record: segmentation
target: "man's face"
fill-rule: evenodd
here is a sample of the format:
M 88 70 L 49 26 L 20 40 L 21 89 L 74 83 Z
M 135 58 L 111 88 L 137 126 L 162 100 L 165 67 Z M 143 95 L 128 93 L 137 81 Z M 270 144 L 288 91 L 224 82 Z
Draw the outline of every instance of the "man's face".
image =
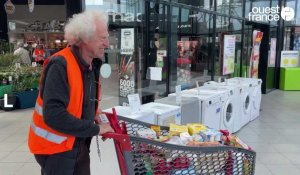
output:
M 109 47 L 109 34 L 107 29 L 107 25 L 106 24 L 102 24 L 98 22 L 96 24 L 96 31 L 94 36 L 87 44 L 89 48 L 90 54 L 91 57 L 96 58 L 103 58 L 104 56 L 104 50 Z

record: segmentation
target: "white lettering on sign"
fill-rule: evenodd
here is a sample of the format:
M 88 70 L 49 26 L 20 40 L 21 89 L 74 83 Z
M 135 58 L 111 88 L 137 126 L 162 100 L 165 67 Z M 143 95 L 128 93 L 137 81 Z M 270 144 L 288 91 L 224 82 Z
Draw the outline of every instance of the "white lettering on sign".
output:
M 114 22 L 118 21 L 125 22 L 141 22 L 142 20 L 142 13 L 135 13 L 137 14 L 131 13 L 127 13 L 115 12 L 114 10 L 110 9 L 106 11 L 109 16 L 112 16 L 112 21 Z
M 8 104 L 8 98 L 7 94 L 4 94 L 4 107 L 8 108 L 12 108 L 14 106 L 12 104 Z

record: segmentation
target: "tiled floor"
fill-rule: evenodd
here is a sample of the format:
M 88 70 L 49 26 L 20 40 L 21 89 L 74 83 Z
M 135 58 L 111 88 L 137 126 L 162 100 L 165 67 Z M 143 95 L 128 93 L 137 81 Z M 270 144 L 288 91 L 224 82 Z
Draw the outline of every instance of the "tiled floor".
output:
M 262 109 L 260 117 L 243 128 L 237 134 L 257 152 L 256 174 L 261 175 L 284 175 L 282 174 L 296 175 L 300 174 L 300 96 L 300 92 L 285 92 L 277 90 L 272 92 L 267 95 L 263 95 L 262 104 Z M 31 118 L 32 109 L 18 110 L 11 112 L 0 112 L 0 175 L 36 175 L 40 174 L 40 170 L 33 157 L 29 152 L 27 148 L 27 136 L 28 128 Z M 116 156 L 112 141 L 108 141 L 100 144 L 101 150 L 101 163 L 96 152 L 96 145 L 94 140 L 91 149 L 91 169 L 93 175 L 100 174 L 106 174 L 117 175 L 119 174 Z M 115 97 L 104 96 L 102 100 L 103 108 L 110 107 L 111 104 L 116 104 Z

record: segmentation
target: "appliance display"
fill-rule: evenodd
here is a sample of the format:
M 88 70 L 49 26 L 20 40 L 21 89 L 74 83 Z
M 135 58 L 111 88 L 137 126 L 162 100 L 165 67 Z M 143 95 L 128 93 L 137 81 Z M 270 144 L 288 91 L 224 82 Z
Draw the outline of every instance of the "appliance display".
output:
M 252 103 L 253 98 L 252 100 L 251 90 L 250 92 L 251 85 L 250 83 L 246 81 L 242 81 L 236 78 L 232 78 L 227 80 L 229 84 L 232 83 L 237 85 L 241 87 L 241 92 L 240 96 L 241 100 L 241 106 L 239 114 L 242 116 L 238 119 L 239 121 L 241 126 L 245 126 L 251 119 L 251 115 Z
M 116 113 L 119 117 L 120 116 L 128 118 L 137 120 L 151 124 L 157 124 L 157 119 L 156 115 L 152 110 L 148 110 L 142 109 L 141 111 L 134 113 L 132 112 L 130 107 L 126 106 L 115 106 Z M 111 108 L 103 110 L 103 112 L 105 112 L 112 113 L 112 108 Z
M 238 131 L 240 128 L 235 125 L 235 122 L 239 116 L 239 110 L 240 106 L 239 99 L 239 90 L 233 86 L 223 86 L 218 84 L 220 83 L 216 83 L 219 85 L 205 85 L 201 87 L 200 86 L 200 90 L 210 90 L 214 92 L 222 94 L 222 102 L 223 102 L 221 124 L 220 128 L 222 129 L 226 129 L 232 133 Z
M 219 83 L 213 81 L 209 81 L 209 82 L 204 83 L 204 87 L 207 86 L 211 86 L 215 88 L 218 87 L 218 89 L 223 88 L 225 88 L 233 92 L 232 101 L 234 108 L 234 119 L 232 131 L 233 133 L 236 132 L 241 129 L 242 125 L 241 124 L 241 114 L 240 116 L 242 105 L 241 99 L 242 93 L 242 87 L 234 83 L 225 82 Z
M 234 133 L 234 122 L 236 119 L 237 111 L 236 113 L 237 107 L 235 99 L 235 95 L 236 91 L 231 90 L 233 89 L 228 89 L 223 87 L 211 86 L 201 86 L 203 87 L 199 87 L 199 89 L 190 89 L 196 92 L 198 91 L 198 90 L 206 92 L 219 94 L 221 97 L 222 106 L 221 108 L 221 112 L 220 129 L 227 130 L 232 133 L 233 131 Z
M 216 129 L 220 129 L 220 124 L 222 113 L 221 108 L 222 110 L 222 98 L 220 94 L 215 93 L 207 91 L 208 92 L 202 92 L 198 93 L 198 91 L 196 91 L 192 89 L 193 90 L 185 90 L 181 92 L 181 96 L 184 97 L 194 97 L 198 98 L 199 102 L 200 115 L 198 119 L 197 123 L 201 123 L 209 127 Z M 171 93 L 173 94 L 169 94 L 169 96 L 176 96 L 176 93 Z
M 181 124 L 196 123 L 198 122 L 198 119 L 201 115 L 199 107 L 199 102 L 198 98 L 194 97 L 181 97 L 181 104 L 179 105 L 181 109 Z M 176 97 L 174 96 L 170 96 L 160 99 L 154 101 L 157 103 L 159 103 L 171 105 L 178 106 L 176 103 Z
M 251 121 L 255 119 L 260 115 L 261 99 L 262 95 L 261 90 L 262 81 L 261 79 L 253 78 L 247 78 L 235 77 L 237 78 L 228 79 L 231 81 L 239 82 L 243 81 L 248 83 L 249 84 L 249 88 L 252 99 L 251 104 L 252 109 L 251 110 L 251 115 L 250 119 Z
M 144 104 L 141 106 L 141 110 L 144 111 L 152 111 L 155 113 L 156 117 L 157 125 L 164 126 L 169 126 L 170 123 L 181 124 L 181 109 L 179 106 L 175 106 L 164 104 L 152 102 L 150 103 Z

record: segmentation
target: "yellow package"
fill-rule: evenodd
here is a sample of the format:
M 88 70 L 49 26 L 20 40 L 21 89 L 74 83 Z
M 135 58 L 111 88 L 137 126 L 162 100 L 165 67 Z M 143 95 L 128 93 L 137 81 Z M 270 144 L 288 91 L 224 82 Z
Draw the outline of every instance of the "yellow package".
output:
M 206 130 L 206 126 L 202 124 L 196 123 L 190 123 L 192 124 L 187 124 L 189 133 L 191 135 L 195 134 L 199 134 L 201 131 L 205 131 Z
M 170 130 L 169 128 L 170 135 L 175 136 L 179 136 L 179 134 L 184 132 L 188 132 L 188 127 L 184 125 L 180 125 L 172 124 L 171 122 L 170 126 Z
M 169 137 L 167 136 L 159 136 L 159 141 L 161 142 L 165 142 L 169 140 Z
M 161 136 L 160 135 L 160 130 L 161 132 L 160 127 L 161 126 L 155 125 L 151 125 L 151 127 L 150 128 L 154 130 L 156 133 L 157 137 Z

